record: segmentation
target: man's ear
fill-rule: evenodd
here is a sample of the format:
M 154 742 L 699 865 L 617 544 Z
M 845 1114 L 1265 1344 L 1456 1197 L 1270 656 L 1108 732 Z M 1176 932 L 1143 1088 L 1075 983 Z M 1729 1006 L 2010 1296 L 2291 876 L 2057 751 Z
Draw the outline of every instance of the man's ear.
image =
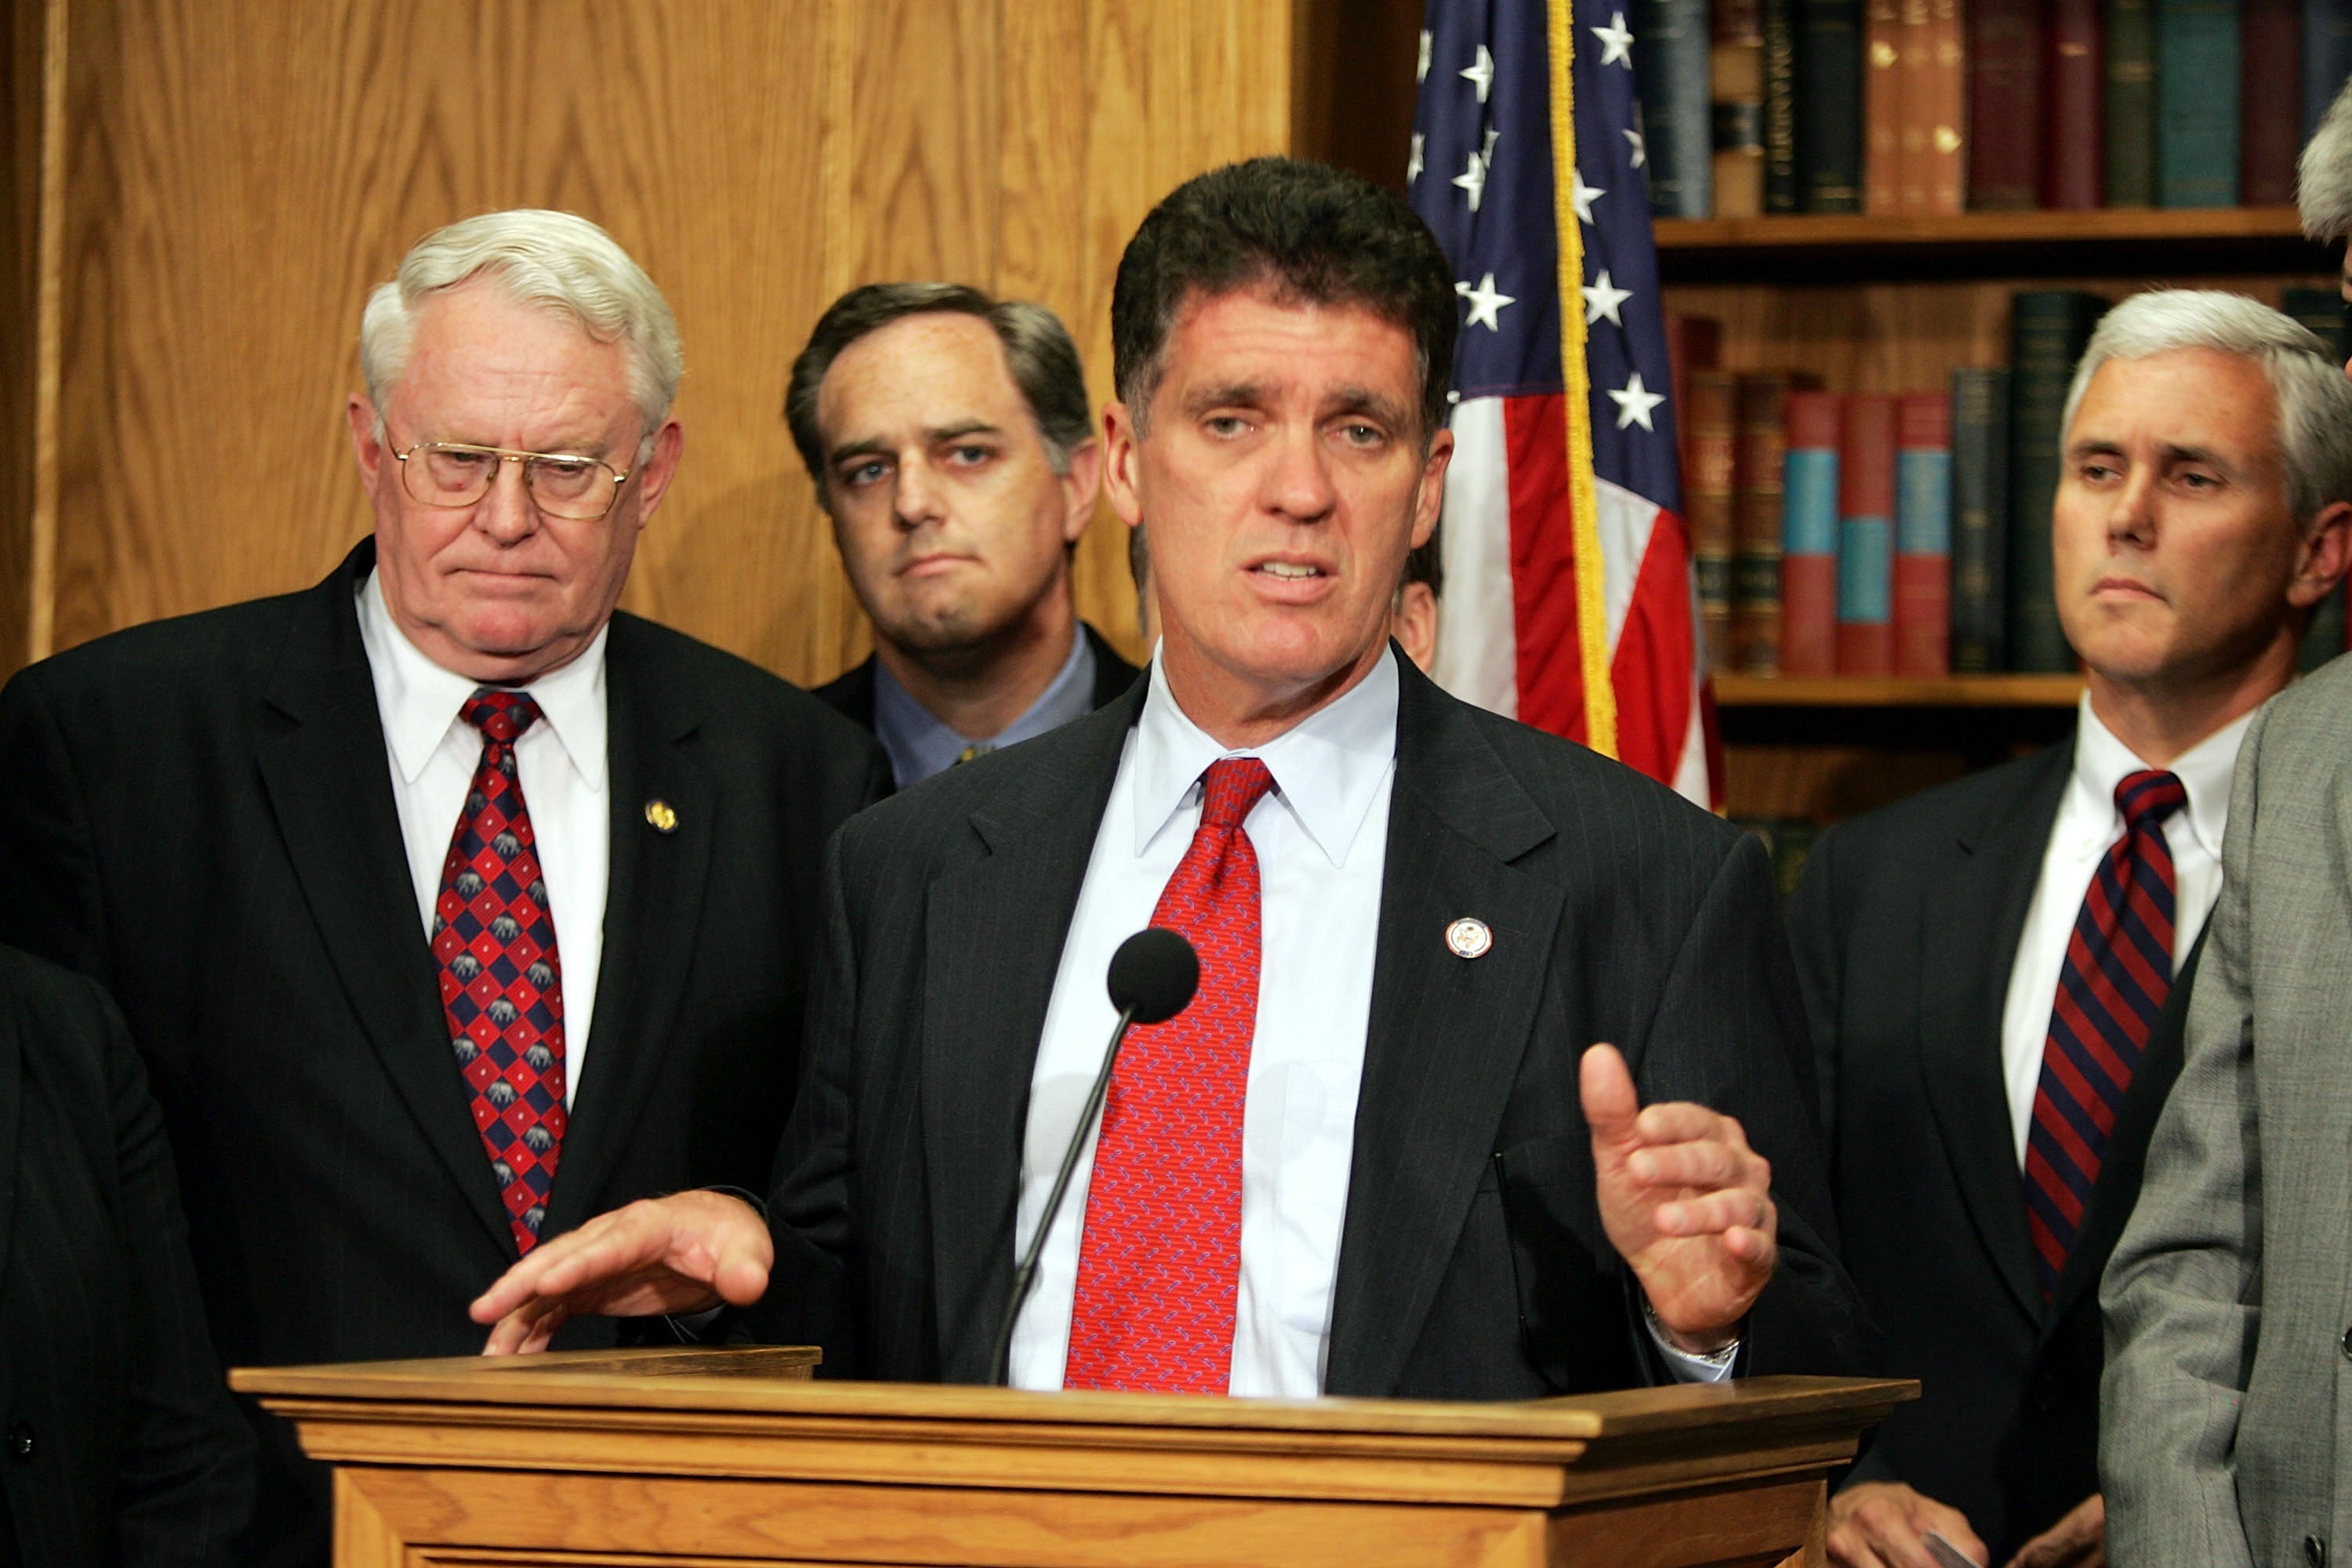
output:
M 1105 406 L 1100 483 L 1113 508 L 1123 522 L 1131 527 L 1143 520 L 1143 502 L 1138 480 L 1138 438 L 1132 416 L 1125 403 L 1115 402 Z
M 1090 438 L 1068 453 L 1066 472 L 1058 477 L 1065 499 L 1063 534 L 1066 544 L 1076 544 L 1092 521 L 1101 487 L 1102 468 L 1102 447 Z
M 2288 603 L 2298 608 L 2306 608 L 2321 601 L 2344 579 L 2352 563 L 2352 502 L 2336 501 L 2323 509 L 2307 530 L 2299 549 L 2298 569 L 2288 588 Z
M 377 437 L 378 416 L 373 405 L 365 395 L 355 393 L 348 395 L 346 411 L 356 464 L 364 486 L 373 495 L 379 481 L 387 443 Z
M 1443 508 L 1445 477 L 1454 447 L 1454 435 L 1449 428 L 1439 430 L 1433 435 L 1419 481 L 1412 541 L 1414 549 L 1427 542 L 1435 528 Z
M 675 417 L 667 420 L 656 438 L 653 449 L 640 468 L 644 480 L 636 525 L 641 529 L 649 521 L 676 473 L 683 451 L 683 432 L 679 422 Z

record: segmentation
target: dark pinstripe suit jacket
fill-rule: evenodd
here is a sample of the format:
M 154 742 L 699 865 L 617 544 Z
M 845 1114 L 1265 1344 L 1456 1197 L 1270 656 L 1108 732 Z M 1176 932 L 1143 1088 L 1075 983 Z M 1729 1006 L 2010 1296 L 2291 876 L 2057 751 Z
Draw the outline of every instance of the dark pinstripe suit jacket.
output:
M 1448 698 L 1402 659 L 1399 750 L 1353 1170 L 1336 1288 L 1326 1386 L 1337 1394 L 1508 1398 L 1637 1384 L 1653 1377 L 1623 1269 L 1601 1232 L 1576 1078 L 1580 1052 L 1595 1040 L 1622 1046 L 1646 1099 L 1695 1099 L 1738 1115 L 1776 1171 L 1784 1263 L 1751 1321 L 1744 1370 L 1843 1373 L 1863 1361 L 1863 1315 L 1834 1256 L 1826 1192 L 1790 1048 L 1804 1026 L 1762 847 L 1623 766 Z M 816 994 L 803 1092 L 788 1128 L 771 1206 L 778 1270 L 753 1325 L 765 1336 L 822 1343 L 831 1375 L 980 1382 L 1011 1287 L 1013 1223 L 1032 1065 L 1066 935 L 1128 731 L 1145 698 L 1141 682 L 1127 700 L 1034 741 L 950 772 L 867 811 L 835 839 L 828 872 L 829 969 Z M 1443 933 L 1458 916 L 1480 917 L 1495 932 L 1493 950 L 1474 963 L 1453 955 Z
M 97 985 L 9 948 L 0 948 L 0 1561 L 30 1568 L 207 1568 L 231 1565 L 230 1533 L 242 1523 L 252 1489 L 253 1441 L 226 1389 L 205 1329 L 160 1112 L 119 1014 Z

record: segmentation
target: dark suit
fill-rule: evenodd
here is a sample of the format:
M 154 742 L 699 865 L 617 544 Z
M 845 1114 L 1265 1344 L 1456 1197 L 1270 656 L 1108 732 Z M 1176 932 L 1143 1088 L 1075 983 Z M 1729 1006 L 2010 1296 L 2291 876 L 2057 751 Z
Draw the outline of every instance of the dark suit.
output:
M 513 1240 L 455 1064 L 400 829 L 354 596 L 374 558 L 370 541 L 316 589 L 124 631 L 27 668 L 0 697 L 0 934 L 107 982 L 132 1024 L 178 1152 L 195 1258 L 222 1361 L 232 1365 L 468 1353 L 482 1342 L 466 1306 L 516 1258 Z M 793 1090 L 806 975 L 821 932 L 815 894 L 823 843 L 887 777 L 877 746 L 811 698 L 745 663 L 629 615 L 614 616 L 607 648 L 611 873 L 593 1030 L 544 1227 L 550 1237 L 635 1197 L 695 1184 L 762 1183 Z M 325 1471 L 298 1458 L 289 1429 L 268 1420 L 255 1563 L 324 1561 Z M 657 832 L 646 815 L 655 798 L 674 809 L 675 831 Z M 609 1341 L 614 1330 L 576 1325 L 569 1342 Z
M 1592 1041 L 1620 1044 L 1646 1098 L 1698 1100 L 1736 1114 L 1775 1166 L 1783 1263 L 1748 1325 L 1744 1370 L 1843 1372 L 1864 1360 L 1862 1314 L 1837 1263 L 1810 1122 L 1786 1053 L 1801 1016 L 1762 847 L 1621 765 L 1446 697 L 1400 657 L 1398 754 L 1353 1165 L 1336 1283 L 1326 1387 L 1334 1394 L 1511 1398 L 1657 1381 L 1627 1276 L 1601 1229 L 1576 1064 Z M 779 1250 L 774 1280 L 753 1321 L 763 1335 L 823 1343 L 827 1373 L 907 1380 L 986 1381 L 990 1346 L 1009 1298 L 1016 1189 L 1034 1053 L 1092 846 L 1145 687 L 1122 703 L 929 781 L 863 815 L 838 838 L 828 875 L 829 966 L 811 1029 L 809 1074 L 789 1127 L 770 1208 Z M 1475 962 L 1454 957 L 1443 933 L 1461 915 L 1488 922 L 1493 949 Z
M 1791 932 L 1812 1026 L 1832 1173 L 1848 1268 L 1887 1340 L 1887 1373 L 1921 1378 L 1925 1394 L 1886 1421 L 1853 1479 L 1900 1480 L 1964 1512 L 2000 1561 L 2096 1490 L 2097 1410 L 2103 1349 L 2097 1281 L 2136 1197 L 2148 1134 L 2181 1063 L 2181 1026 L 2198 957 L 2193 950 L 2147 1042 L 2053 1305 L 2044 1308 L 2037 1284 L 2001 1060 L 2001 1018 L 2012 963 L 2073 761 L 2073 745 L 2062 744 L 1842 825 L 1814 847 L 1790 911 Z
M 869 731 L 875 726 L 875 679 L 878 660 L 873 655 L 830 682 L 812 689 L 814 695 Z M 1095 663 L 1095 679 L 1087 707 L 1090 710 L 1108 705 L 1130 690 L 1139 672 L 1137 667 L 1126 661 L 1091 625 L 1081 622 L 1079 627 L 1092 647 Z
M 252 1489 L 252 1439 L 226 1391 L 206 1332 L 160 1113 L 119 1014 L 93 982 L 0 947 L 0 1561 L 30 1568 L 231 1568 L 230 1536 L 243 1521 Z

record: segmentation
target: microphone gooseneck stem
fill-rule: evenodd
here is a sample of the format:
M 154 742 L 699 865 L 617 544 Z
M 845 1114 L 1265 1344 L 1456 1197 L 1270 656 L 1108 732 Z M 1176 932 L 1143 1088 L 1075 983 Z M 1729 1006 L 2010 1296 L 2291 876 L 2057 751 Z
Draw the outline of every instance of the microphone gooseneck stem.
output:
M 1078 1155 L 1104 1104 L 1123 1037 L 1135 1017 L 1133 1005 L 1121 1010 L 1085 1107 L 1068 1142 L 1039 1223 L 1016 1268 L 1011 1298 L 998 1332 L 991 1361 L 991 1382 L 997 1385 L 1008 1384 L 1011 1337 L 1027 1296 L 1034 1286 L 1040 1256 L 1066 1195 Z

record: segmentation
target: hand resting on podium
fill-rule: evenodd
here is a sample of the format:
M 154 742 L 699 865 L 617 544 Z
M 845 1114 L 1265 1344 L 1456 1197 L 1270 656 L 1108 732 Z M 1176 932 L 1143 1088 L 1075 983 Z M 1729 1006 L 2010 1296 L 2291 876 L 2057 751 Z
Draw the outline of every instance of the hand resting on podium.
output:
M 1663 1336 L 1689 1355 L 1715 1354 L 1738 1340 L 1744 1318 L 1772 1276 L 1778 1255 L 1769 1163 L 1748 1147 L 1739 1121 L 1696 1104 L 1675 1101 L 1642 1108 L 1627 1064 L 1614 1047 L 1588 1049 L 1580 1065 L 1580 1097 L 1591 1136 L 1600 1210 L 1609 1238 L 1641 1283 Z M 775 1253 L 765 1222 L 749 1205 L 724 1194 L 693 1191 L 629 1205 L 538 1245 L 471 1305 L 470 1317 L 492 1327 L 485 1354 L 541 1351 L 566 1321 L 582 1315 L 688 1314 L 727 1304 L 749 1306 L 764 1295 Z

